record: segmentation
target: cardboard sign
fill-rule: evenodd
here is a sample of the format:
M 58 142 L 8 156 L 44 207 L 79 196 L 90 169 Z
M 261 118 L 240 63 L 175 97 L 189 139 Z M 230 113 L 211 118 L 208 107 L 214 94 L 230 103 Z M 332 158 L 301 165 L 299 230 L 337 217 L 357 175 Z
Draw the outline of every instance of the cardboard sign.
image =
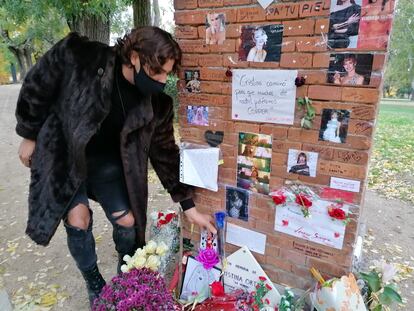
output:
M 333 202 L 321 200 L 314 200 L 310 209 L 311 217 L 305 218 L 302 213 L 300 206 L 295 203 L 289 203 L 285 206 L 277 207 L 275 219 L 275 230 L 293 236 L 316 243 L 324 245 L 338 249 L 342 249 L 345 232 L 346 227 L 342 221 L 331 218 L 328 213 L 328 207 L 333 204 Z M 349 210 L 349 205 L 345 204 L 341 207 L 347 214 Z
M 295 79 L 297 76 L 297 70 L 255 70 L 233 69 L 232 90 L 232 119 L 249 121 L 292 125 L 294 122 L 294 116 L 296 92 Z
M 256 290 L 256 285 L 259 281 L 259 277 L 264 276 L 267 280 L 267 282 L 272 288 L 265 297 L 270 301 L 270 306 L 276 306 L 280 300 L 280 295 L 279 293 L 247 247 L 243 247 L 227 257 L 227 266 L 224 272 L 224 285 L 226 293 L 238 289 L 242 289 L 246 291 L 251 292 Z

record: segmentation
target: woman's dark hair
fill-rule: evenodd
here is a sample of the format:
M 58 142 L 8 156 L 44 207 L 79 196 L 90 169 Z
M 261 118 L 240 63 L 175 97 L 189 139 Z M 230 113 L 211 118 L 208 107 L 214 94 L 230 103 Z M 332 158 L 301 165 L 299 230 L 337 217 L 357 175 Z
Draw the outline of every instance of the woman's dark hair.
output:
M 307 157 L 305 153 L 301 152 L 301 154 L 300 152 L 297 158 L 297 165 L 299 163 L 299 159 L 302 157 L 306 158 L 305 159 L 305 164 L 307 164 Z
M 345 56 L 343 62 L 344 64 L 345 62 L 346 61 L 351 61 L 355 64 L 357 64 L 357 58 L 355 54 L 348 54 L 346 55 Z
M 162 66 L 170 59 L 175 60 L 172 72 L 177 73 L 181 64 L 182 52 L 178 44 L 169 33 L 159 28 L 150 26 L 146 26 L 133 29 L 122 38 L 117 39 L 116 50 L 118 55 L 121 59 L 122 63 L 128 65 L 132 66 L 130 59 L 132 51 L 136 51 L 138 54 L 140 59 L 141 65 L 147 64 L 152 71 L 157 74 L 162 72 Z
M 382 0 L 381 8 L 382 12 L 385 8 L 386 3 L 390 0 Z M 369 0 L 369 4 L 372 4 L 377 2 L 379 0 Z
M 342 5 L 343 4 L 343 0 L 337 0 L 337 5 Z M 351 0 L 349 1 L 353 4 L 355 4 L 355 0 Z

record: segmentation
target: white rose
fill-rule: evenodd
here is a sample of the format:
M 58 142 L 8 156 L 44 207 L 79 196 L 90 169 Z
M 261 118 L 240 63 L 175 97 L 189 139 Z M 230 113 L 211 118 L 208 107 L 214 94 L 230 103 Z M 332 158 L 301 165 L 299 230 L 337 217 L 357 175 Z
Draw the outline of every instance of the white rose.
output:
M 145 257 L 146 255 L 146 251 L 143 249 L 139 248 L 139 250 L 138 248 L 133 256 L 133 260 L 134 259 L 138 257 Z
M 157 246 L 157 243 L 154 241 L 150 240 L 147 244 L 148 245 L 144 246 L 144 249 L 147 254 L 154 254 L 156 250 Z
M 127 263 L 132 259 L 131 256 L 127 255 L 126 254 L 123 258 L 123 260 Z
M 165 254 L 168 249 L 167 245 L 163 242 L 160 242 L 158 245 L 157 249 L 156 250 L 156 254 L 162 256 Z
M 159 264 L 160 266 L 160 261 L 159 257 L 155 255 L 150 255 L 152 256 L 149 256 L 145 264 L 145 267 L 150 269 L 154 271 L 158 270 Z
M 129 270 L 127 266 L 127 264 L 126 266 L 125 264 L 121 266 L 121 271 L 124 273 L 128 272 Z
M 132 263 L 134 267 L 139 269 L 140 268 L 144 267 L 144 266 L 146 262 L 146 258 L 141 256 L 142 257 L 136 257 L 133 261 Z

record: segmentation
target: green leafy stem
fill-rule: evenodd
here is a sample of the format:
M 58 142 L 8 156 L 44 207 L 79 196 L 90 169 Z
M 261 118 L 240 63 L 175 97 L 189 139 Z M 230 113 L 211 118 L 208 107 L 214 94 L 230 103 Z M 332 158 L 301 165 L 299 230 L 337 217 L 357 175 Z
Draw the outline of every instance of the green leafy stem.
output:
M 299 97 L 297 101 L 300 108 L 300 109 L 305 111 L 305 115 L 304 116 L 301 120 L 301 127 L 307 129 L 311 129 L 313 125 L 313 121 L 315 117 L 316 113 L 315 109 L 312 105 L 312 101 L 307 97 Z

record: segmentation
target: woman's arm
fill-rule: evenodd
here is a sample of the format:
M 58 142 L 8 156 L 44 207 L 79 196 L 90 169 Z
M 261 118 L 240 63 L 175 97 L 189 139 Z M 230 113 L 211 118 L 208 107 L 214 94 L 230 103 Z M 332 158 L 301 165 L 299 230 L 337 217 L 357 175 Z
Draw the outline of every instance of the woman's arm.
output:
M 248 54 L 246 61 L 253 61 L 257 50 L 256 47 L 252 47 L 254 48 L 251 48 Z

